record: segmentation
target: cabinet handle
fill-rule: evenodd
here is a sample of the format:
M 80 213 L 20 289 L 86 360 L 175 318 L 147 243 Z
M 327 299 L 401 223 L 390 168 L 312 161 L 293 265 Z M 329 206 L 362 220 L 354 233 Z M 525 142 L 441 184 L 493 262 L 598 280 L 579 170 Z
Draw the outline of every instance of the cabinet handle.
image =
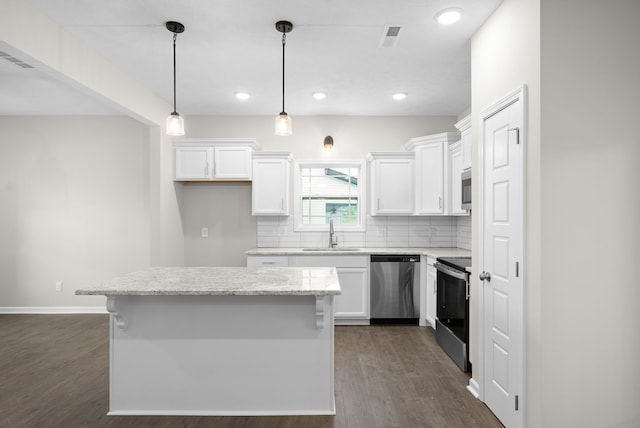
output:
M 377 198 L 377 211 L 381 210 L 380 209 L 380 198 Z
M 265 265 L 272 265 L 276 263 L 273 261 L 263 261 L 262 264 Z
M 442 208 L 442 198 L 440 195 L 439 200 L 439 208 Z

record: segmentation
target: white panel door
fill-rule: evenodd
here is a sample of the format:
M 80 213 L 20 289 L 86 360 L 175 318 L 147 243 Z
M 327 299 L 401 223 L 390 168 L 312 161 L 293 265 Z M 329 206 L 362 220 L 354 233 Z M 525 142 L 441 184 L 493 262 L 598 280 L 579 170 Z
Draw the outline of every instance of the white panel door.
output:
M 523 120 L 523 97 L 518 97 L 516 101 L 502 108 L 494 114 L 484 119 L 483 134 L 483 206 L 482 262 L 480 278 L 483 282 L 484 390 L 484 401 L 506 427 L 522 427 L 522 405 L 521 401 L 523 385 L 523 280 L 520 268 L 523 252 L 523 226 L 522 143 L 519 138 Z

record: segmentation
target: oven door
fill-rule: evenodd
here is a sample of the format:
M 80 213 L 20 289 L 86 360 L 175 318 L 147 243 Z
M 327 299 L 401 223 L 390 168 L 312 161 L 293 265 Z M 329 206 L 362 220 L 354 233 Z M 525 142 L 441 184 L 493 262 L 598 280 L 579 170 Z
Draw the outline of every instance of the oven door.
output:
M 436 261 L 433 266 L 437 268 L 437 308 L 436 312 L 437 318 L 440 322 L 450 328 L 454 334 L 464 341 L 467 339 L 468 295 L 468 275 L 464 272 L 459 271 Z

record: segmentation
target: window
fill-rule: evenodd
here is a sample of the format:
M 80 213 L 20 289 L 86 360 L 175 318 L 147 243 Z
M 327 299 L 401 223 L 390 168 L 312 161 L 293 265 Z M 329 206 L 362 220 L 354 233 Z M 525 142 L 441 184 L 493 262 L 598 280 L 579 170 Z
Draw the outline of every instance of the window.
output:
M 362 230 L 363 183 L 361 179 L 363 167 L 362 163 L 356 162 L 334 163 L 299 163 L 296 172 L 296 204 L 295 211 L 297 230 L 325 230 L 332 219 L 334 226 L 344 230 Z

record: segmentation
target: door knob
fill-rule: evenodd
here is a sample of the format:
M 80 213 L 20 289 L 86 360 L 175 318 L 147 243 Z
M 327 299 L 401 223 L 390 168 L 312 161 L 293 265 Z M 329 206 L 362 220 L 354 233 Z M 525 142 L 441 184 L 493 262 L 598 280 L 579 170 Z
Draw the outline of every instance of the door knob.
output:
M 486 272 L 483 271 L 483 272 L 479 274 L 479 278 L 481 281 L 485 281 L 485 280 L 489 282 L 491 281 L 491 277 L 490 273 Z

